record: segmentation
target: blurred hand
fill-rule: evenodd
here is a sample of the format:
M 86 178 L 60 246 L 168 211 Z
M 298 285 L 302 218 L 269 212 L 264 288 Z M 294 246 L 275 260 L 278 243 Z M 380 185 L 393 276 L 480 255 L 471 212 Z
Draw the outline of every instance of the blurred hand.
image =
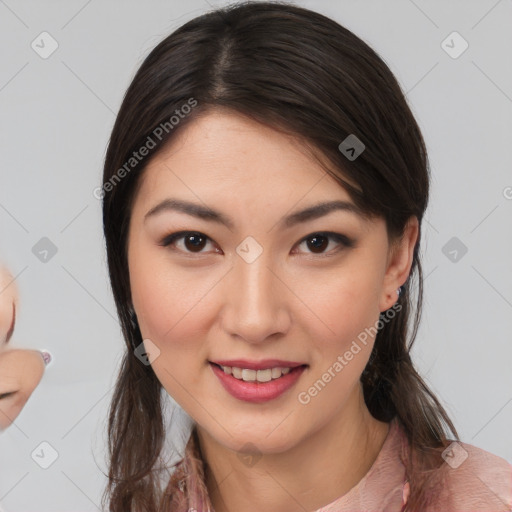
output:
M 11 348 L 9 342 L 14 330 L 16 310 L 18 309 L 18 290 L 12 275 L 6 268 L 0 265 L 0 431 L 4 430 L 14 421 L 41 380 L 46 366 L 51 358 L 48 353 L 35 350 Z
M 9 340 L 13 332 L 15 320 L 15 313 L 18 306 L 19 295 L 17 286 L 13 276 L 6 267 L 0 264 L 0 348 L 2 348 Z

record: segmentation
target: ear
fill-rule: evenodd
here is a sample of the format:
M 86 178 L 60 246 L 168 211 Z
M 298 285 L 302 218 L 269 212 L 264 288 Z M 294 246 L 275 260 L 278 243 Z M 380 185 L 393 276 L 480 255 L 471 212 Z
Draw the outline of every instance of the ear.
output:
M 385 311 L 394 305 L 398 298 L 396 291 L 407 279 L 409 275 L 413 260 L 414 249 L 419 235 L 419 223 L 416 215 L 409 218 L 404 231 L 403 236 L 392 244 L 388 253 L 388 258 L 386 272 L 384 278 L 379 308 L 381 312 Z

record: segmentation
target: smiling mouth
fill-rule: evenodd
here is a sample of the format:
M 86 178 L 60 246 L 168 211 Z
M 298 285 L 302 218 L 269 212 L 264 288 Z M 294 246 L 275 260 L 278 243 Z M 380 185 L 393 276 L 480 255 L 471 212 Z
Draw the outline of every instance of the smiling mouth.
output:
M 294 373 L 308 366 L 305 364 L 293 367 L 294 368 L 286 367 L 282 367 L 278 366 L 271 368 L 256 370 L 244 368 L 221 365 L 216 363 L 210 362 L 210 364 L 222 370 L 224 374 L 229 375 L 238 380 L 251 383 L 264 383 L 280 379 L 282 377 L 290 373 Z
M 224 363 L 229 361 L 221 361 L 218 363 L 209 362 L 209 366 L 225 390 L 236 399 L 248 403 L 257 404 L 266 402 L 277 399 L 291 389 L 298 381 L 310 365 L 304 364 L 300 364 L 295 366 L 281 367 L 269 367 L 261 362 L 257 363 L 252 363 L 253 366 L 265 366 L 259 370 L 233 367 L 223 367 L 220 362 Z M 242 361 L 232 361 L 238 364 Z M 271 378 L 274 371 L 275 378 Z M 245 360 L 245 365 L 249 362 Z

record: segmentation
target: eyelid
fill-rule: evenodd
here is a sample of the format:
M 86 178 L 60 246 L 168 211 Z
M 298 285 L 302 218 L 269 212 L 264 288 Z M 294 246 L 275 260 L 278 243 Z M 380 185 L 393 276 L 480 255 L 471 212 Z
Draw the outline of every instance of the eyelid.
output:
M 351 248 L 355 247 L 355 240 L 341 233 L 330 231 L 314 231 L 299 240 L 294 246 L 298 246 L 307 240 L 315 236 L 322 236 L 335 241 L 341 246 L 326 253 L 306 253 L 309 255 L 320 257 L 333 255 L 331 253 L 336 253 L 344 247 L 347 248 Z M 166 235 L 161 241 L 159 245 L 166 247 L 169 246 L 178 240 L 192 234 L 201 236 L 207 240 L 216 244 L 214 240 L 202 232 L 190 230 L 183 230 Z M 187 255 L 200 256 L 208 253 L 200 252 L 196 253 L 184 251 L 177 249 L 176 250 Z

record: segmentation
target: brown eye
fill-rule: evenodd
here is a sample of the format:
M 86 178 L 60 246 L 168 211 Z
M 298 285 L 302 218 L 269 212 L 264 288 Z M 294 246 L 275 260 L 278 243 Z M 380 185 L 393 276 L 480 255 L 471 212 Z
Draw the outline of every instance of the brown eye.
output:
M 193 252 L 200 252 L 204 248 L 206 237 L 199 234 L 192 234 L 184 236 L 184 241 L 185 247 Z
M 342 234 L 331 232 L 322 232 L 320 233 L 313 233 L 304 238 L 300 243 L 299 246 L 305 244 L 308 252 L 315 254 L 323 255 L 323 253 L 337 252 L 345 248 L 350 248 L 355 246 L 355 241 Z M 334 248 L 326 251 L 330 244 L 334 240 Z
M 323 252 L 325 249 L 329 244 L 329 242 L 328 237 L 320 235 L 321 236 L 315 236 L 311 237 L 306 240 L 308 248 L 312 250 L 312 252 L 316 253 L 317 252 Z
M 206 246 L 208 241 L 212 241 L 205 235 L 198 232 L 178 232 L 165 237 L 160 244 L 165 247 L 172 246 L 171 248 L 186 253 L 201 253 Z M 183 241 L 182 248 L 178 248 L 178 242 Z

